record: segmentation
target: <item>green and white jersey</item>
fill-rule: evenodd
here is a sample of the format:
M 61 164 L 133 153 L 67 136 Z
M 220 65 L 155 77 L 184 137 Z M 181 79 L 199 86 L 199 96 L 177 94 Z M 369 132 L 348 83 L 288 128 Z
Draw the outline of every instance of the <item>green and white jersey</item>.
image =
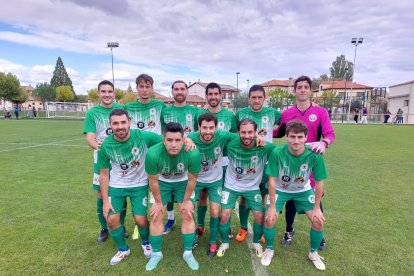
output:
M 268 141 L 264 147 L 258 147 L 256 146 L 250 149 L 246 149 L 242 147 L 241 138 L 232 140 L 226 145 L 224 153 L 229 157 L 229 164 L 226 171 L 224 186 L 230 189 L 239 192 L 258 190 L 264 172 L 265 165 L 271 152 L 276 146 Z
M 201 164 L 200 155 L 198 149 L 191 151 L 185 151 L 184 144 L 178 155 L 172 158 L 168 153 L 163 143 L 159 143 L 148 150 L 145 160 L 145 169 L 146 173 L 151 175 L 155 175 L 159 174 L 159 180 L 166 182 L 177 182 L 184 181 L 188 180 L 188 171 L 192 174 L 196 174 L 200 172 L 201 168 Z
M 188 105 L 181 107 L 177 107 L 172 105 L 165 108 L 162 113 L 161 118 L 163 128 L 167 123 L 174 122 L 179 123 L 183 127 L 185 136 L 189 134 L 198 130 L 198 124 L 197 120 L 199 115 L 202 111 L 200 109 L 194 106 Z
M 162 136 L 151 132 L 136 130 L 130 130 L 130 136 L 128 140 L 124 142 L 116 141 L 113 134 L 108 137 L 102 144 L 98 153 L 98 164 L 100 168 L 106 168 L 110 169 L 110 179 L 109 186 L 117 188 L 126 188 L 143 186 L 148 185 L 148 179 L 144 167 L 145 157 L 149 147 L 162 141 Z
M 202 114 L 209 112 L 216 116 L 216 117 L 218 121 L 217 126 L 217 130 L 231 132 L 236 133 L 237 131 L 237 125 L 236 118 L 233 112 L 232 112 L 225 108 L 221 108 L 223 109 L 219 112 L 215 113 L 211 112 L 208 110 L 202 110 Z
M 276 177 L 278 178 L 276 186 L 276 190 L 288 193 L 297 193 L 306 191 L 312 189 L 310 183 L 310 176 L 312 172 L 316 181 L 327 179 L 327 173 L 322 155 L 313 152 L 306 146 L 305 152 L 299 156 L 294 156 L 289 152 L 287 143 L 273 150 L 270 155 L 268 164 L 265 172 L 270 176 Z
M 260 112 L 254 112 L 250 106 L 239 110 L 236 114 L 237 123 L 238 122 L 246 118 L 249 118 L 256 122 L 258 126 L 257 130 L 258 135 L 263 136 L 266 141 L 271 143 L 273 138 L 273 127 L 279 123 L 281 115 L 276 109 L 268 107 L 263 107 Z
M 84 122 L 83 132 L 84 134 L 89 133 L 95 133 L 97 141 L 102 141 L 108 136 L 113 133 L 109 123 L 109 115 L 112 110 L 119 108 L 123 109 L 123 106 L 119 104 L 114 103 L 111 108 L 106 108 L 99 105 L 92 108 L 87 111 Z
M 200 153 L 201 159 L 201 165 L 202 169 L 198 176 L 198 181 L 204 183 L 212 183 L 222 179 L 223 177 L 223 153 L 225 145 L 232 139 L 240 139 L 237 134 L 221 131 L 216 131 L 214 135 L 212 143 L 207 144 L 201 141 L 199 132 L 192 133 L 188 136 L 196 145 Z
M 166 106 L 163 101 L 152 99 L 149 103 L 145 104 L 138 101 L 125 104 L 125 109 L 128 113 L 131 119 L 131 129 L 137 129 L 154 132 L 160 135 L 162 131 L 161 126 L 161 115 L 162 111 Z

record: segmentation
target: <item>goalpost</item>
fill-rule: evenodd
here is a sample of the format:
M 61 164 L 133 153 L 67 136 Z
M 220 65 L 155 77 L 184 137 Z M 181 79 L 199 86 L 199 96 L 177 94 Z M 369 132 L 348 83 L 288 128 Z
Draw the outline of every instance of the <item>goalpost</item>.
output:
M 93 103 L 85 103 L 65 102 L 46 102 L 45 105 L 47 118 L 68 118 L 81 119 L 85 118 L 85 113 L 86 115 L 87 110 L 93 107 Z

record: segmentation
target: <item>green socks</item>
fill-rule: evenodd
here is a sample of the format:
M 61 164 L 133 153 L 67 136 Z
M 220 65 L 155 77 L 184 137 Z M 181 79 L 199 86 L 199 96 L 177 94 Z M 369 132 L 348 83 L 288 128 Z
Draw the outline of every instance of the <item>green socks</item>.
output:
M 228 230 L 229 232 L 230 226 L 230 222 L 228 222 L 224 224 L 219 223 L 219 230 L 222 243 L 229 243 Z
M 97 207 L 97 213 L 98 219 L 102 229 L 106 229 L 108 228 L 106 220 L 104 216 L 103 215 L 103 200 L 97 197 L 96 205 Z
M 142 228 L 138 227 L 138 231 L 140 235 L 141 239 L 141 243 L 144 243 L 148 241 L 149 235 L 149 226 L 148 224 L 146 228 Z
M 197 209 L 197 220 L 198 226 L 204 228 L 206 214 L 207 210 L 207 206 L 198 206 Z
M 274 226 L 271 228 L 266 228 L 264 225 L 263 230 L 263 232 L 266 243 L 267 250 L 268 249 L 274 250 L 273 249 L 275 236 L 276 234 L 276 227 Z
M 259 243 L 261 238 L 263 234 L 263 225 L 260 225 L 255 222 L 254 221 L 253 228 L 253 243 Z
M 156 236 L 150 235 L 149 239 L 153 250 L 153 252 L 161 252 L 163 238 L 162 235 L 158 235 Z
M 116 229 L 112 230 L 109 230 L 109 232 L 114 241 L 118 248 L 125 250 L 129 249 L 128 248 L 128 246 L 125 240 L 124 235 L 124 231 L 122 226 L 121 226 Z
M 310 243 L 311 245 L 310 252 L 313 252 L 317 251 L 324 236 L 324 231 L 318 231 L 312 228 L 310 230 Z
M 250 209 L 244 205 L 239 205 L 239 211 L 240 223 L 240 227 L 244 229 L 248 229 L 248 219 L 250 211 Z
M 212 244 L 216 244 L 217 237 L 218 233 L 219 224 L 219 220 L 218 216 L 217 218 L 210 217 L 210 238 L 209 243 Z M 230 226 L 230 223 L 229 224 Z
M 193 244 L 195 240 L 196 236 L 195 232 L 188 234 L 182 234 L 183 241 L 184 247 L 184 251 L 191 251 L 193 248 Z

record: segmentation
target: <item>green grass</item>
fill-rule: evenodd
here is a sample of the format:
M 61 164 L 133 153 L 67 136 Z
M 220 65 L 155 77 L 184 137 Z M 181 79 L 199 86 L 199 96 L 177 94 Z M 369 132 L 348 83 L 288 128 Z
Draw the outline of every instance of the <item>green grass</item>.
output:
M 137 241 L 127 240 L 132 249 L 130 258 L 115 267 L 107 264 L 116 251 L 116 247 L 111 239 L 101 246 L 95 242 L 99 229 L 95 213 L 95 193 L 91 190 L 92 152 L 86 145 L 81 121 L 39 120 L 0 120 L 0 160 L 1 164 L 0 223 L 0 275 L 32 274 L 143 274 L 146 262 Z M 328 275 L 345 274 L 357 275 L 374 274 L 414 274 L 413 210 L 414 156 L 414 126 L 370 125 L 335 125 L 337 140 L 328 151 L 325 157 L 330 179 L 326 181 L 326 195 L 323 200 L 327 222 L 325 231 L 329 250 L 320 254 L 325 258 Z M 250 275 L 254 274 L 247 245 L 232 241 L 230 249 L 224 258 L 210 258 L 206 257 L 207 236 L 202 236 L 200 246 L 195 253 L 200 265 L 199 273 L 191 273 L 181 258 L 183 248 L 178 226 L 170 235 L 164 237 L 164 258 L 154 274 Z M 284 249 L 279 245 L 284 231 L 284 218 L 279 218 L 275 257 L 267 270 L 269 275 L 302 274 L 317 274 L 318 272 L 307 259 L 309 239 L 309 223 L 305 216 L 298 216 L 295 225 L 296 233 L 293 245 Z M 128 212 L 127 227 L 131 233 L 133 225 L 132 218 Z M 234 216 L 232 229 L 235 233 L 238 228 L 237 220 Z

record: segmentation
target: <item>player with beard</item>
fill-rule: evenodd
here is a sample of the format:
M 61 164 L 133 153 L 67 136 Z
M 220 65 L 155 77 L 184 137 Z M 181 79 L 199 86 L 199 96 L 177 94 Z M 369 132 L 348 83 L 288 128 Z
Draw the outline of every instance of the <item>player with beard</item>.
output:
M 114 103 L 115 96 L 113 83 L 107 80 L 103 80 L 98 85 L 98 91 L 99 105 L 96 106 L 88 110 L 84 122 L 83 133 L 86 134 L 86 139 L 87 143 L 94 151 L 94 165 L 93 169 L 94 171 L 92 183 L 93 189 L 97 191 L 96 207 L 97 209 L 98 220 L 101 225 L 101 230 L 97 240 L 100 243 L 105 242 L 109 235 L 106 218 L 103 215 L 103 205 L 102 196 L 99 183 L 99 168 L 97 162 L 97 158 L 100 147 L 103 140 L 112 133 L 109 123 L 109 115 L 111 111 L 117 108 L 122 108 L 121 105 Z M 121 214 L 121 222 L 123 226 L 126 213 L 126 204 Z M 124 228 L 124 232 L 125 238 L 129 236 Z
M 249 90 L 248 98 L 249 106 L 241 109 L 236 114 L 236 118 L 238 122 L 246 118 L 252 119 L 258 125 L 258 134 L 265 138 L 266 142 L 272 143 L 272 139 L 273 127 L 279 124 L 280 114 L 276 109 L 269 107 L 264 107 L 265 97 L 266 97 L 264 88 L 259 85 L 253 85 Z M 241 227 L 235 239 L 240 242 L 244 241 L 247 235 L 248 222 L 248 218 L 250 210 L 246 207 L 244 199 L 241 197 L 239 208 L 240 225 Z M 265 172 L 260 184 L 263 201 L 268 193 L 268 178 Z
M 172 85 L 172 94 L 174 98 L 174 104 L 163 109 L 161 116 L 161 120 L 163 128 L 167 123 L 173 122 L 178 123 L 183 127 L 185 136 L 197 130 L 197 119 L 201 112 L 200 108 L 186 104 L 186 100 L 188 93 L 188 87 L 185 82 L 181 80 L 176 80 Z M 172 228 L 175 223 L 174 210 L 174 195 L 172 201 L 168 203 L 167 208 L 167 223 L 165 224 L 163 233 L 168 234 Z
M 136 79 L 136 85 L 138 100 L 135 102 L 127 103 L 124 108 L 128 113 L 131 118 L 131 129 L 137 129 L 154 132 L 154 133 L 161 134 L 161 116 L 162 110 L 167 107 L 164 102 L 156 99 L 151 99 L 151 94 L 154 92 L 153 87 L 154 81 L 152 77 L 146 74 L 140 74 Z M 139 239 L 138 229 L 136 226 L 131 239 Z
M 145 257 L 150 258 L 152 254 L 152 250 L 149 240 L 149 233 L 147 216 L 148 194 L 148 178 L 145 172 L 144 166 L 145 158 L 148 148 L 162 141 L 162 136 L 151 132 L 136 130 L 130 130 L 130 119 L 127 112 L 121 109 L 114 109 L 109 116 L 110 124 L 113 134 L 105 139 L 100 148 L 98 155 L 98 162 L 100 169 L 100 176 L 99 180 L 102 192 L 103 206 L 103 212 L 109 226 L 111 236 L 115 242 L 118 248 L 118 252 L 110 261 L 111 265 L 118 264 L 130 254 L 130 249 L 125 241 L 120 221 L 120 213 L 127 198 L 130 198 L 134 218 L 139 230 L 142 242 L 141 244 Z
M 246 204 L 252 211 L 254 216 L 253 233 L 253 243 L 252 245 L 257 257 L 262 258 L 263 250 L 259 242 L 263 233 L 263 207 L 262 198 L 259 186 L 262 178 L 266 162 L 270 153 L 276 146 L 271 143 L 267 142 L 264 147 L 258 147 L 255 143 L 255 138 L 257 130 L 257 124 L 252 120 L 247 118 L 242 120 L 238 124 L 238 133 L 241 139 L 236 139 L 231 141 L 226 145 L 224 153 L 229 159 L 229 164 L 226 173 L 221 199 L 221 209 L 222 207 L 219 229 L 222 243 L 217 252 L 217 257 L 222 257 L 229 248 L 228 230 L 230 227 L 229 219 L 231 212 L 235 207 L 238 197 L 245 197 Z
M 303 121 L 308 127 L 307 143 L 311 143 L 309 148 L 316 153 L 323 154 L 328 146 L 334 142 L 335 138 L 335 134 L 328 113 L 325 108 L 318 106 L 311 102 L 310 98 L 312 93 L 311 88 L 312 82 L 310 78 L 306 76 L 301 76 L 295 80 L 293 93 L 296 98 L 296 103 L 294 106 L 283 111 L 281 117 L 279 126 L 273 133 L 273 137 L 278 138 L 283 137 L 286 132 L 286 126 L 290 121 L 295 119 Z M 295 232 L 293 226 L 296 213 L 296 209 L 292 199 L 286 203 L 285 209 L 286 227 L 286 231 L 282 240 L 282 245 L 290 245 L 292 242 L 293 236 Z M 326 244 L 325 239 L 322 239 L 319 249 L 322 251 L 326 249 Z M 311 187 L 315 187 L 315 182 L 311 173 L 310 180 Z M 323 213 L 322 202 L 321 204 L 321 209 Z
M 174 122 L 170 122 L 165 125 L 163 142 L 152 147 L 147 153 L 145 160 L 145 170 L 148 175 L 150 188 L 155 200 L 150 210 L 151 221 L 150 228 L 150 240 L 153 247 L 153 254 L 146 266 L 147 271 L 154 270 L 163 257 L 162 250 L 163 217 L 167 203 L 171 201 L 172 194 L 173 192 L 178 205 L 182 221 L 181 229 L 184 246 L 183 258 L 191 270 L 198 270 L 199 266 L 192 253 L 192 248 L 195 237 L 194 206 L 193 203 L 195 197 L 194 190 L 197 180 L 197 175 L 201 169 L 200 153 L 197 149 L 188 152 L 184 151 L 183 144 L 184 132 L 181 125 Z
M 268 247 L 264 253 L 261 262 L 265 266 L 269 266 L 274 254 L 273 248 L 274 238 L 276 231 L 274 225 L 277 219 L 278 213 L 282 211 L 284 204 L 291 199 L 299 213 L 305 213 L 311 222 L 310 237 L 310 247 L 309 258 L 318 270 L 325 270 L 325 265 L 318 253 L 318 248 L 323 238 L 324 234 L 323 230 L 325 219 L 320 207 L 320 203 L 324 188 L 324 180 L 328 177 L 323 159 L 321 155 L 314 152 L 305 144 L 308 138 L 308 129 L 305 123 L 300 120 L 291 120 L 286 127 L 286 136 L 287 144 L 276 148 L 270 155 L 267 170 L 269 177 L 269 191 L 276 189 L 276 198 L 273 192 L 267 206 L 265 221 L 265 236 Z M 310 184 L 310 179 L 312 172 L 315 180 L 315 188 L 313 189 Z M 302 84 L 299 81 L 298 86 Z
M 206 86 L 205 90 L 205 94 L 208 105 L 208 109 L 204 112 L 209 112 L 213 114 L 217 119 L 217 130 L 231 132 L 237 132 L 237 126 L 236 119 L 234 113 L 225 108 L 221 107 L 222 97 L 222 91 L 220 85 L 216 83 L 212 82 Z M 197 215 L 197 221 L 198 225 L 196 229 L 196 241 L 195 246 L 197 246 L 199 237 L 204 234 L 205 230 L 204 228 L 207 209 L 207 205 L 208 193 L 207 189 L 201 190 L 200 197 L 198 202 Z M 228 157 L 223 157 L 223 173 L 224 175 L 228 164 Z M 232 238 L 231 229 L 229 229 L 229 237 Z

